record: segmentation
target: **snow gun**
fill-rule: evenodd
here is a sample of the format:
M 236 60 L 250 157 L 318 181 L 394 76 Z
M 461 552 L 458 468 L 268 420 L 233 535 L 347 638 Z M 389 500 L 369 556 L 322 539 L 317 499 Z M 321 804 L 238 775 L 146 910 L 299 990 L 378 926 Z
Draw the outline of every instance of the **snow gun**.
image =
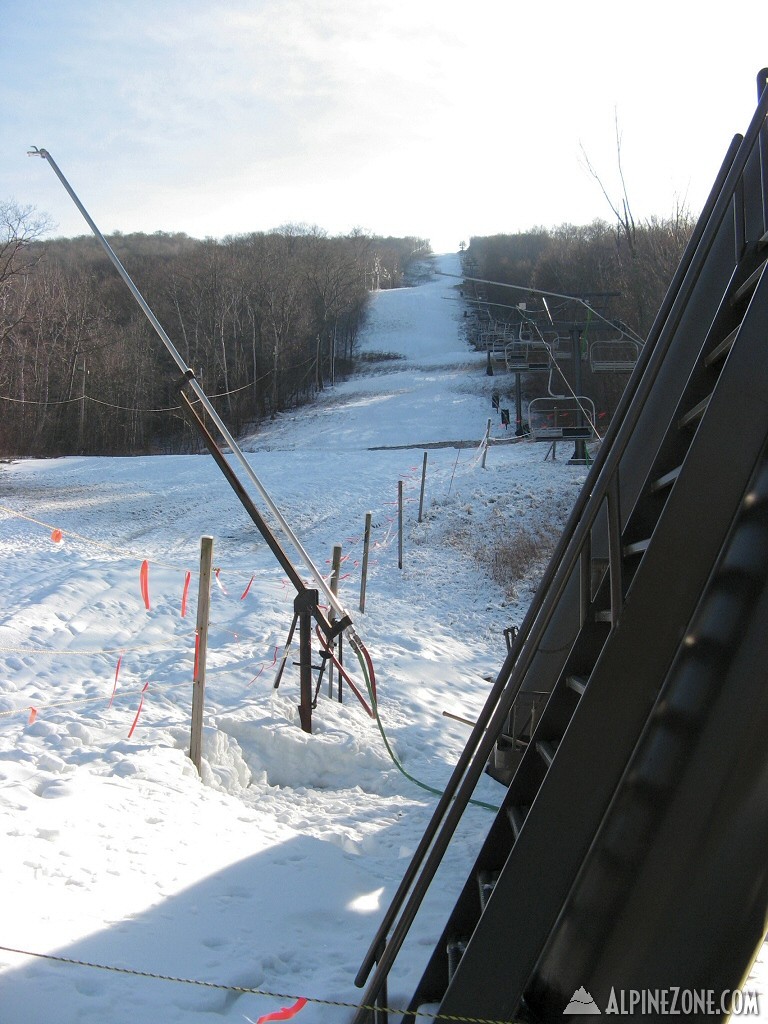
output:
M 299 711 L 302 730 L 311 732 L 312 689 L 311 638 L 312 618 L 317 622 L 317 634 L 326 656 L 333 658 L 332 650 L 335 639 L 344 633 L 358 659 L 372 705 L 375 711 L 375 681 L 372 660 L 355 630 L 350 616 L 330 587 L 254 471 L 237 442 L 218 414 L 197 380 L 193 369 L 187 365 L 113 250 L 48 151 L 42 148 L 32 147 L 27 155 L 41 157 L 48 162 L 181 372 L 178 390 L 184 413 L 190 423 L 198 432 L 211 455 L 295 588 L 294 618 L 289 635 L 289 643 L 298 621 L 300 654 L 300 700 Z M 241 468 L 247 479 L 258 492 L 314 581 L 316 589 L 307 586 L 276 535 L 263 517 L 227 458 L 222 447 L 207 427 L 187 393 L 191 392 L 217 429 L 221 439 Z M 343 674 L 372 718 L 375 714 L 364 701 L 347 673 L 342 669 Z M 318 604 L 320 592 L 334 614 L 326 616 Z

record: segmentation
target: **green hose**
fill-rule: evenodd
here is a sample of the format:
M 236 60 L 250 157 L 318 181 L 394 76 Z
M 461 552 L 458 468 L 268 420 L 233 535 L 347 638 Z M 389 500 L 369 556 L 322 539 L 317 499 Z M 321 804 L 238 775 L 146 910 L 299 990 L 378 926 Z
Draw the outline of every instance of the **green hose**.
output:
M 371 703 L 377 725 L 386 749 L 393 763 L 397 768 L 407 779 L 420 788 L 439 797 L 443 796 L 443 791 L 433 787 L 417 779 L 406 770 L 391 747 L 378 711 L 378 705 L 374 689 L 365 659 L 357 644 L 352 644 L 359 661 Z M 497 813 L 501 808 L 487 802 L 470 798 L 469 803 Z

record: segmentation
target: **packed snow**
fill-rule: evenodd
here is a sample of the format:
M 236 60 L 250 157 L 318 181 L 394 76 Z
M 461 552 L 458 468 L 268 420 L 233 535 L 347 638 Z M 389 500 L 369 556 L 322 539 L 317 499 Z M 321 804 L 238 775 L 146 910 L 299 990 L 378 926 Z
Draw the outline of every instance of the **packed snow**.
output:
M 321 393 L 316 402 L 261 426 L 242 443 L 260 480 L 326 579 L 335 543 L 343 550 L 339 595 L 374 662 L 381 720 L 396 763 L 374 722 L 346 685 L 341 704 L 324 674 L 310 735 L 299 728 L 295 637 L 279 687 L 273 687 L 293 616 L 294 589 L 209 456 L 24 460 L 0 467 L 0 523 L 5 581 L 0 629 L 0 851 L 3 867 L 3 923 L 0 932 L 0 1024 L 163 1024 L 252 1020 L 306 997 L 297 1022 L 348 1021 L 361 994 L 352 981 L 469 732 L 461 718 L 473 720 L 505 655 L 504 629 L 521 621 L 543 565 L 531 562 L 503 584 L 492 579 L 482 553 L 497 537 L 530 534 L 538 545 L 555 538 L 584 480 L 584 467 L 568 465 L 568 450 L 546 459 L 546 446 L 514 442 L 492 407 L 491 392 L 510 383 L 485 374 L 485 358 L 466 343 L 461 299 L 454 278 L 432 274 L 413 287 L 376 293 L 362 342 L 366 371 Z M 398 1009 L 409 999 L 491 820 L 486 807 L 470 807 L 390 980 L 389 1004 Z M 201 777 L 188 757 L 200 537 L 215 538 Z M 373 526 L 364 613 L 359 610 L 364 521 L 370 510 Z M 403 565 L 399 568 L 398 481 L 404 490 Z M 484 777 L 477 796 L 494 805 L 503 791 Z M 445 274 L 460 272 L 457 255 L 434 261 Z M 427 455 L 422 521 L 418 522 L 425 451 Z M 749 985 L 763 989 L 760 961 Z M 344 665 L 362 682 L 348 648 Z M 481 446 L 489 418 L 493 445 Z M 184 616 L 182 599 L 188 572 L 191 580 Z M 147 603 L 139 574 L 146 561 Z

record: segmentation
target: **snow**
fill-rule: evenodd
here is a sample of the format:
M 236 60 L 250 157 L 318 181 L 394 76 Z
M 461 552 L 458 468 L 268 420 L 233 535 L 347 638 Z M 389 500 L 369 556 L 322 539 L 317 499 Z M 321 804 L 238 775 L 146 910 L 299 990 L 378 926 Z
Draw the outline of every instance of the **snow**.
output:
M 374 662 L 382 724 L 406 776 L 392 760 L 375 723 L 346 688 L 342 704 L 322 686 L 310 736 L 299 729 L 295 643 L 278 690 L 272 686 L 293 615 L 294 590 L 209 456 L 27 460 L 0 469 L 0 523 L 5 583 L 0 629 L 0 854 L 3 866 L 3 923 L 0 929 L 0 1023 L 99 1022 L 139 1024 L 254 1020 L 306 996 L 299 1022 L 347 1021 L 361 995 L 353 979 L 467 736 L 467 727 L 442 713 L 474 718 L 505 655 L 503 628 L 521 622 L 542 565 L 528 566 L 513 586 L 498 586 L 470 550 L 518 530 L 554 538 L 584 480 L 584 469 L 567 465 L 567 451 L 546 462 L 544 445 L 505 443 L 490 446 L 483 468 L 480 443 L 491 417 L 493 439 L 511 441 L 491 407 L 491 391 L 506 382 L 485 375 L 485 360 L 463 340 L 461 303 L 452 278 L 434 275 L 415 287 L 376 293 L 362 348 L 399 357 L 370 362 L 365 372 L 322 393 L 317 402 L 266 424 L 242 443 L 255 472 L 326 578 L 334 543 L 343 545 L 340 596 Z M 490 822 L 488 809 L 470 807 L 390 980 L 389 1005 L 407 1003 Z M 214 563 L 201 778 L 188 758 L 199 547 L 202 535 L 214 537 Z M 374 520 L 365 613 L 359 611 L 363 525 L 369 510 Z M 403 569 L 398 569 L 397 490 L 401 479 L 405 497 Z M 484 777 L 477 796 L 498 803 L 502 790 Z M 138 570 L 147 560 L 150 608 L 142 601 Z M 427 466 L 423 522 L 417 523 L 424 450 Z M 437 258 L 440 270 L 458 273 L 456 254 Z M 187 615 L 180 614 L 186 572 L 192 573 Z M 116 968 L 109 970 L 46 959 L 46 955 Z M 762 960 L 749 985 L 763 988 Z

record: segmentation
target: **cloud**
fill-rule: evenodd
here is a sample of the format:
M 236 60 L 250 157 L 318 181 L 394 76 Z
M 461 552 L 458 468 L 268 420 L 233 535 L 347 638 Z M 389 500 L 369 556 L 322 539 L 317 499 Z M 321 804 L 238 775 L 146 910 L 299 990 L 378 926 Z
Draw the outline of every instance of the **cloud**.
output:
M 372 5 L 339 0 L 179 0 L 118 2 L 114 0 L 31 0 L 4 13 L 5 66 L 0 107 L 0 193 L 49 211 L 65 233 L 83 229 L 76 213 L 23 157 L 29 144 L 48 147 L 106 230 L 177 230 L 216 236 L 297 221 L 316 223 L 333 232 L 359 225 L 384 233 L 462 238 L 610 215 L 603 196 L 580 165 L 580 142 L 606 180 L 615 168 L 613 117 L 619 111 L 628 187 L 636 214 L 668 214 L 678 196 L 688 193 L 694 208 L 706 194 L 732 133 L 743 130 L 753 107 L 751 59 L 744 49 L 759 43 L 750 37 L 718 48 L 717 75 L 700 76 L 707 43 L 694 23 L 687 27 L 704 49 L 679 50 L 680 33 L 690 16 L 650 0 L 641 21 L 632 21 L 630 48 L 622 9 L 604 0 L 528 9 L 491 0 L 475 0 L 470 10 L 457 0 L 381 0 Z M 736 88 L 750 97 L 739 113 Z M 647 76 L 648 54 L 654 54 L 654 76 Z M 730 53 L 740 71 L 724 66 Z M 696 79 L 696 102 L 691 103 L 691 81 Z

